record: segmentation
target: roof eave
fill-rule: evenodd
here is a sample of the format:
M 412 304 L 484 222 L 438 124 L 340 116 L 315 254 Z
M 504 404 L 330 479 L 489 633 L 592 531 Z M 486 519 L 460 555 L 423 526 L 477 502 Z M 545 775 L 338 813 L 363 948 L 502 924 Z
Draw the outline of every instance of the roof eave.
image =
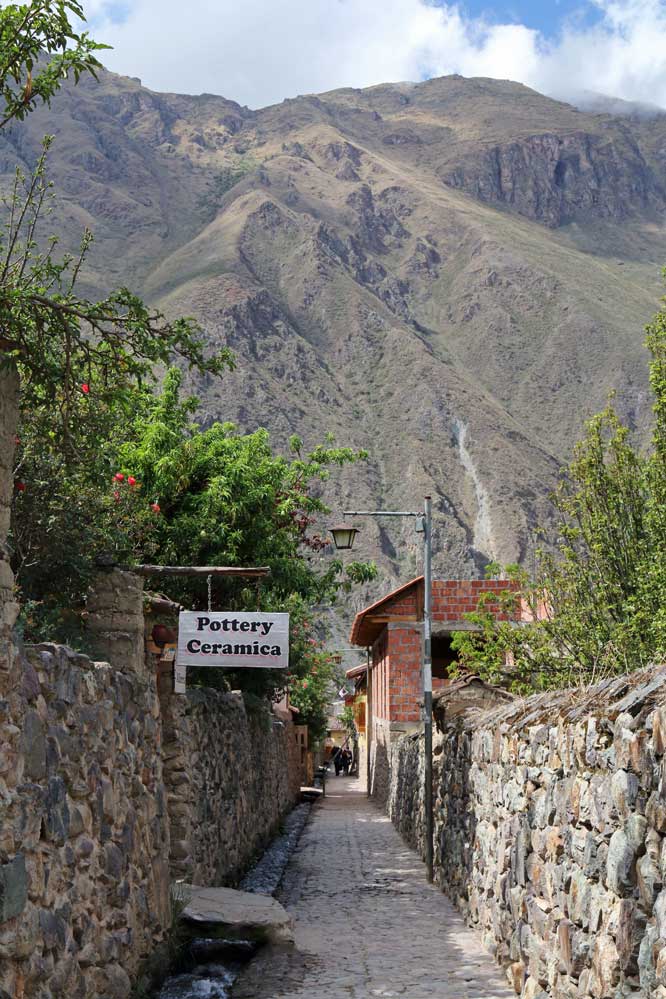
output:
M 401 595 L 412 587 L 416 587 L 422 584 L 424 580 L 423 574 L 409 581 L 373 603 L 357 613 L 354 620 L 350 634 L 350 645 L 366 646 L 374 643 L 363 639 L 361 636 L 361 630 L 365 616 L 378 609 L 389 601 Z

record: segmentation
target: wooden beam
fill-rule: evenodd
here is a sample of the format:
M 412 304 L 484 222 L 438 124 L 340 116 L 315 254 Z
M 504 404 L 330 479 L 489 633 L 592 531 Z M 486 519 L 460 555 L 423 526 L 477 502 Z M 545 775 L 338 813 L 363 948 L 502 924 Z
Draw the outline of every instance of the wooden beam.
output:
M 184 609 L 181 604 L 162 596 L 151 596 L 149 602 L 150 612 L 156 614 L 178 614 L 179 611 Z
M 232 567 L 210 566 L 187 566 L 127 565 L 120 567 L 141 576 L 151 577 L 156 576 L 184 576 L 243 577 L 255 578 L 264 577 L 270 574 L 270 567 Z
M 415 614 L 407 615 L 388 614 L 386 615 L 367 615 L 363 621 L 372 624 L 398 622 L 402 622 L 406 621 L 411 622 L 415 622 L 419 620 Z

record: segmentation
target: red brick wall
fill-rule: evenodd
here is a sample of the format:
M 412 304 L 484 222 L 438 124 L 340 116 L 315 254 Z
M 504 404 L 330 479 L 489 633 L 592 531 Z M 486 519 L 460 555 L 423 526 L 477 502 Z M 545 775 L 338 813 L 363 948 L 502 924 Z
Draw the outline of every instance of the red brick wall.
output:
M 467 614 L 477 609 L 479 598 L 483 593 L 492 593 L 500 596 L 517 588 L 516 584 L 507 580 L 456 580 L 450 581 L 434 580 L 433 585 L 433 622 L 460 621 Z M 501 610 L 498 603 L 492 602 L 485 605 L 485 609 L 492 610 L 498 620 L 508 620 L 513 616 L 518 617 L 519 609 L 517 604 L 515 614 L 511 615 Z
M 464 614 L 477 610 L 479 595 L 489 592 L 501 595 L 517 588 L 516 584 L 508 580 L 433 580 L 433 621 L 462 621 Z M 382 606 L 382 614 L 389 616 L 414 615 L 417 611 L 417 588 L 415 587 Z M 498 605 L 492 603 L 486 606 L 491 610 L 495 610 L 498 619 L 505 620 L 510 616 L 500 611 Z M 520 613 L 517 606 L 516 616 Z
M 416 586 L 393 600 L 382 605 L 381 612 L 384 615 L 410 615 L 416 613 L 416 603 L 417 599 Z
M 419 706 L 422 699 L 421 665 L 422 651 L 422 637 L 420 628 L 407 623 L 403 626 L 395 626 L 388 630 L 389 700 L 387 718 L 392 721 L 401 722 L 418 722 L 420 718 Z
M 416 622 L 400 621 L 401 616 L 420 616 L 421 599 L 415 587 L 382 606 L 382 613 L 395 619 L 390 628 L 385 628 L 373 648 L 371 678 L 373 703 L 373 712 L 376 717 L 396 722 L 418 722 L 420 718 L 420 704 L 422 699 L 421 660 L 421 632 Z M 437 623 L 464 621 L 464 615 L 477 610 L 480 595 L 489 592 L 499 596 L 517 588 L 513 582 L 501 580 L 456 580 L 450 581 L 434 580 L 433 585 L 433 630 L 437 631 Z M 507 614 L 495 601 L 484 605 L 500 620 L 506 620 L 513 616 L 518 617 L 521 612 L 517 604 L 515 615 Z M 447 681 L 436 678 L 432 683 L 435 690 Z
M 372 652 L 372 667 L 370 677 L 372 688 L 372 702 L 374 716 L 381 718 L 388 718 L 388 698 L 387 694 L 388 680 L 388 651 L 387 638 L 388 632 L 385 628 L 378 640 L 374 644 Z

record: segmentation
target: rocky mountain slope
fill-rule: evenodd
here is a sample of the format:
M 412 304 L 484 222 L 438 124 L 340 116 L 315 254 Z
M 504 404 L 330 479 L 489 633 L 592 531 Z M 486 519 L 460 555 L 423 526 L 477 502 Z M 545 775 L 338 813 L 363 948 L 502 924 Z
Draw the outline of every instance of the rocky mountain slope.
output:
M 650 416 L 642 326 L 656 309 L 666 248 L 666 117 L 581 112 L 510 82 L 454 77 L 302 97 L 254 112 L 220 97 L 155 94 L 135 80 L 104 73 L 98 83 L 85 81 L 0 140 L 0 174 L 5 185 L 16 162 L 31 165 L 45 130 L 57 136 L 50 166 L 60 197 L 53 223 L 72 244 L 85 224 L 97 234 L 86 282 L 96 292 L 124 282 L 170 312 L 195 314 L 203 323 L 212 344 L 227 343 L 238 353 L 237 372 L 198 384 L 205 420 L 232 419 L 245 429 L 267 425 L 282 448 L 292 432 L 315 444 L 326 433 L 371 453 L 369 463 L 346 470 L 330 489 L 337 516 L 345 506 L 417 507 L 426 492 L 435 496 L 438 572 L 474 576 L 487 558 L 530 560 L 532 527 L 548 515 L 547 495 L 587 416 L 603 406 L 610 389 L 618 389 L 618 406 L 643 440 L 648 436 Z M 407 523 L 365 524 L 358 553 L 372 558 L 380 549 L 385 574 L 380 587 L 417 569 L 420 542 Z

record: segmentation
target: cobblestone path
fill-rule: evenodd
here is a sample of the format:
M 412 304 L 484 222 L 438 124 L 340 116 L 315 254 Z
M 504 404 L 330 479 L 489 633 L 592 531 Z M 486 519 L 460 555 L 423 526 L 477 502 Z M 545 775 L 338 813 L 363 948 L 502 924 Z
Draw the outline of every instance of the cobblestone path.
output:
M 271 999 L 285 997 L 308 999 L 365 999 L 371 997 L 400 997 L 416 999 L 516 999 L 499 970 L 482 948 L 477 934 L 467 927 L 442 892 L 426 883 L 424 866 L 415 853 L 405 846 L 387 817 L 367 799 L 357 780 L 341 778 L 329 779 L 326 800 L 317 804 L 287 870 L 280 899 L 295 919 L 295 948 L 262 951 L 234 985 L 233 999 Z

